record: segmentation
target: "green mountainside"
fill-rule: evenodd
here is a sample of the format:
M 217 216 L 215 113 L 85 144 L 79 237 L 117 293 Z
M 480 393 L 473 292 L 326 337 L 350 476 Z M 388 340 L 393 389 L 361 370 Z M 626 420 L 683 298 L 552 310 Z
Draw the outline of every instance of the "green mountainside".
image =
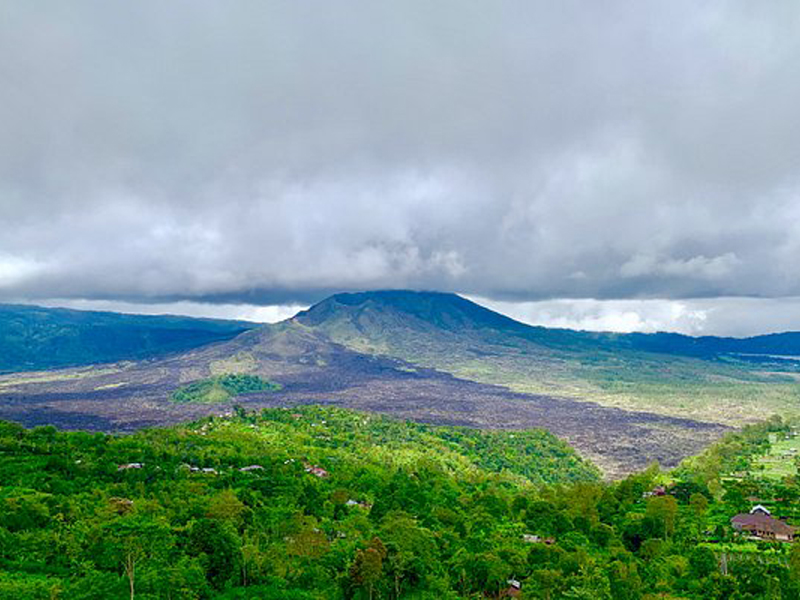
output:
M 600 483 L 597 471 L 556 438 L 541 430 L 487 433 L 469 429 L 419 425 L 339 409 L 307 407 L 248 413 L 237 407 L 232 416 L 121 436 L 59 431 L 50 426 L 31 429 L 0 421 L 0 597 L 18 600 L 100 600 L 128 598 L 147 600 L 500 599 L 512 594 L 535 599 L 796 599 L 800 593 L 800 545 L 752 541 L 732 531 L 730 517 L 750 507 L 747 497 L 754 497 L 794 523 L 800 512 L 796 472 L 780 479 L 759 475 L 758 464 L 782 440 L 793 439 L 794 430 L 779 419 L 734 433 L 670 474 L 652 468 L 616 483 Z
M 399 326 L 421 330 L 434 328 L 442 331 L 459 332 L 466 331 L 501 334 L 535 343 L 551 349 L 572 350 L 581 349 L 632 350 L 692 357 L 715 358 L 736 356 L 748 361 L 761 354 L 762 360 L 773 358 L 780 364 L 793 357 L 800 357 L 800 332 L 789 332 L 742 338 L 710 336 L 695 337 L 674 333 L 619 333 L 580 331 L 527 325 L 500 314 L 456 294 L 449 293 L 402 290 L 378 291 L 336 294 L 297 315 L 296 319 L 311 326 L 346 327 L 346 323 L 363 327 L 362 333 L 375 334 L 369 330 L 370 326 L 379 326 L 384 329 Z
M 210 343 L 229 339 L 257 325 L 251 323 L 171 316 L 146 316 L 17 305 L 0 305 L 0 373 L 46 369 L 146 358 L 192 349 Z
M 800 362 L 789 357 L 800 354 L 800 334 L 789 333 L 745 339 L 723 338 L 695 338 L 674 334 L 613 334 L 531 327 L 498 314 L 457 295 L 429 292 L 385 291 L 335 295 L 297 315 L 293 320 L 357 351 L 394 357 L 422 366 L 443 370 L 465 379 L 506 386 L 517 392 L 546 394 L 595 401 L 605 405 L 731 424 L 757 421 L 774 412 L 800 415 Z

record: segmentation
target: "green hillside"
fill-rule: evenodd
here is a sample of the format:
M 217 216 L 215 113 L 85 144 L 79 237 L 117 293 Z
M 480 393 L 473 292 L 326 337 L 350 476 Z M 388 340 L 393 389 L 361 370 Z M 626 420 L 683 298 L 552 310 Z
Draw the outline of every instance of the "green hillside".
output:
M 146 316 L 17 305 L 0 305 L 0 373 L 43 369 L 146 358 L 190 349 L 210 343 L 229 339 L 256 325 L 251 323 L 170 316 Z
M 503 514 L 513 494 L 532 490 L 532 483 L 597 482 L 598 471 L 557 438 L 541 430 L 507 433 L 424 426 L 341 410 L 310 407 L 203 421 L 191 426 L 145 431 L 128 436 L 57 432 L 52 426 L 27 431 L 5 422 L 0 427 L 0 598 L 124 598 L 130 589 L 125 567 L 135 563 L 134 583 L 138 598 L 328 598 L 363 586 L 349 574 L 354 560 L 380 534 L 392 550 L 397 583 L 404 590 L 445 590 L 450 584 L 434 581 L 434 574 L 444 569 L 433 557 L 456 554 L 462 535 L 485 547 L 496 535 L 517 537 Z M 253 587 L 252 592 L 233 593 L 246 584 Z M 474 532 L 463 530 L 466 515 Z M 461 561 L 478 553 L 473 548 Z M 453 532 L 442 538 L 445 527 Z
M 457 295 L 426 292 L 393 291 L 335 295 L 295 317 L 295 321 L 357 351 L 390 356 L 480 382 L 503 385 L 520 392 L 550 394 L 582 400 L 592 400 L 605 405 L 730 424 L 752 423 L 771 413 L 800 414 L 800 375 L 797 361 L 761 356 L 761 360 L 753 361 L 738 354 L 775 348 L 785 353 L 800 353 L 795 334 L 788 334 L 739 340 L 731 338 L 694 338 L 670 334 L 611 334 L 531 327 L 504 317 Z
M 487 433 L 476 430 L 418 425 L 337 409 L 310 407 L 210 418 L 191 425 L 142 431 L 128 436 L 60 432 L 50 426 L 29 430 L 0 421 L 0 597 L 21 600 L 99 600 L 130 598 L 149 600 L 471 599 L 502 598 L 515 581 L 523 598 L 650 599 L 797 598 L 800 593 L 800 545 L 752 542 L 734 536 L 728 522 L 743 502 L 743 493 L 780 493 L 785 504 L 798 497 L 795 479 L 761 489 L 759 483 L 720 477 L 743 460 L 769 451 L 771 438 L 789 431 L 780 421 L 732 435 L 666 479 L 654 468 L 614 484 L 598 482 L 597 471 L 556 438 L 541 430 Z M 670 492 L 663 496 L 647 494 L 660 481 Z M 719 571 L 720 551 L 730 557 L 725 575 Z

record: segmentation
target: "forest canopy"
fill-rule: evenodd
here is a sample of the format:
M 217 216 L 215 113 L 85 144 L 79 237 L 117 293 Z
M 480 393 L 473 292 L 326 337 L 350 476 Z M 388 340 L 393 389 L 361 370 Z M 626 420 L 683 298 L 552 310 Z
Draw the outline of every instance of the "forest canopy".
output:
M 778 439 L 790 439 L 793 429 L 779 420 L 732 434 L 713 449 L 669 475 L 654 467 L 616 483 L 601 482 L 598 470 L 556 437 L 543 430 L 489 432 L 463 428 L 428 426 L 334 408 L 305 407 L 249 413 L 238 407 L 230 417 L 210 417 L 191 424 L 121 436 L 81 432 L 61 432 L 50 426 L 29 429 L 0 421 L 0 596 L 20 599 L 257 599 L 500 598 L 512 594 L 525 598 L 796 598 L 800 592 L 800 552 L 789 544 L 749 541 L 735 536 L 728 524 L 731 514 L 747 508 L 746 496 L 756 494 L 773 509 L 794 518 L 799 496 L 795 478 L 764 481 L 757 465 Z

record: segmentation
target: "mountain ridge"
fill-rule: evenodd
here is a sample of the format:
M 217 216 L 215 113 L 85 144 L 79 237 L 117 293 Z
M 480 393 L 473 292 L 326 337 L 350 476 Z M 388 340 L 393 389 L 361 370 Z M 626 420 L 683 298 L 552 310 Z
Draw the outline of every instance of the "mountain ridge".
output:
M 570 344 L 603 344 L 615 348 L 702 357 L 724 354 L 764 354 L 800 356 L 800 331 L 786 331 L 742 337 L 710 335 L 694 336 L 677 332 L 662 331 L 650 332 L 619 332 L 582 330 L 531 325 L 494 311 L 458 294 L 448 292 L 405 290 L 377 290 L 362 292 L 344 292 L 332 295 L 289 319 L 313 326 L 325 325 L 326 320 L 337 317 L 337 311 L 360 314 L 367 310 L 378 308 L 393 310 L 447 329 L 452 329 L 453 325 L 468 325 L 472 328 L 490 327 L 524 337 L 530 341 L 549 346 L 564 347 Z
M 456 293 L 427 290 L 398 290 L 343 292 L 331 295 L 289 319 L 312 325 L 319 325 L 336 310 L 348 309 L 355 310 L 378 306 L 398 310 L 419 318 L 424 315 L 412 301 L 423 302 L 430 316 L 431 308 L 439 308 L 440 315 L 448 307 L 461 314 L 470 314 L 473 318 L 473 324 L 490 325 L 510 331 L 535 333 L 540 335 L 547 331 L 567 336 L 573 341 L 617 344 L 622 347 L 655 352 L 678 353 L 689 355 L 727 352 L 732 353 L 758 352 L 769 353 L 784 353 L 794 356 L 800 356 L 800 331 L 792 330 L 739 337 L 733 336 L 707 335 L 696 336 L 672 331 L 628 332 L 596 331 L 528 324 L 497 312 Z
M 104 311 L 92 311 L 13 304 L 0 304 L 0 373 L 38 370 L 151 358 L 188 350 L 211 343 L 228 340 L 257 325 L 249 322 L 187 317 L 174 315 L 137 315 Z
M 800 335 L 791 332 L 746 338 L 694 337 L 677 334 L 663 334 L 584 332 L 527 325 L 498 314 L 467 299 L 451 294 L 399 290 L 336 295 L 295 316 L 292 321 L 323 333 L 333 341 L 358 352 L 402 360 L 424 368 L 435 369 L 471 381 L 502 386 L 515 392 L 549 395 L 595 401 L 608 406 L 731 424 L 752 422 L 765 412 L 798 412 L 800 361 Z

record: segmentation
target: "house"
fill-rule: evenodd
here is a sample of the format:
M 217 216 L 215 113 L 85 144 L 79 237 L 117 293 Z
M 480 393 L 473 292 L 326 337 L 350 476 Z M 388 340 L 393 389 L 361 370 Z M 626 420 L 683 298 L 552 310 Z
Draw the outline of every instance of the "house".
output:
M 771 513 L 767 508 L 760 504 L 759 503 L 750 510 L 750 514 L 761 514 L 769 516 L 771 515 Z
M 119 465 L 117 470 L 120 471 L 128 470 L 133 469 L 139 469 L 143 468 L 143 464 L 141 463 L 126 463 L 128 464 L 123 464 Z
M 263 470 L 264 468 L 263 466 L 259 465 L 248 465 L 250 466 L 243 467 L 239 469 L 239 471 L 244 472 L 249 472 L 259 470 Z
M 329 473 L 324 469 L 315 465 L 311 465 L 307 463 L 304 463 L 304 467 L 306 472 L 314 475 L 320 478 L 325 478 L 329 477 Z
M 657 486 L 651 490 L 642 493 L 642 498 L 648 498 L 654 496 L 663 496 L 667 494 L 666 489 L 662 486 Z
M 519 597 L 521 594 L 521 584 L 518 580 L 512 579 L 507 580 L 508 588 L 503 591 L 500 596 L 503 597 Z
M 555 539 L 551 537 L 552 538 L 543 538 L 537 535 L 529 534 L 522 534 L 522 540 L 527 543 L 542 543 L 547 545 L 551 545 L 555 543 Z
M 794 528 L 784 521 L 772 517 L 767 509 L 759 505 L 752 509 L 750 513 L 742 513 L 735 516 L 730 520 L 733 527 L 737 532 L 748 533 L 753 537 L 764 540 L 773 541 L 792 542 L 794 537 Z

